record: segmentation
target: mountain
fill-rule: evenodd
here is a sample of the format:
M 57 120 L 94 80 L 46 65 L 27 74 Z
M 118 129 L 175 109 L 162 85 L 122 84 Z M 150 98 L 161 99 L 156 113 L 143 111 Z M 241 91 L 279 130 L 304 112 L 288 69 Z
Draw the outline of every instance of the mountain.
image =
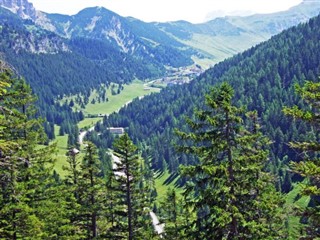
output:
M 320 15 L 306 23 L 286 30 L 267 41 L 231 58 L 217 64 L 189 84 L 165 88 L 157 95 L 151 95 L 139 100 L 135 100 L 117 113 L 111 115 L 104 120 L 103 125 L 98 124 L 96 129 L 100 131 L 100 135 L 92 134 L 90 139 L 100 146 L 109 147 L 112 137 L 106 129 L 110 127 L 125 127 L 133 139 L 144 147 L 142 155 L 151 159 L 154 168 L 163 170 L 167 167 L 172 172 L 177 171 L 179 164 L 192 164 L 196 162 L 194 158 L 176 153 L 172 146 L 180 143 L 174 133 L 175 128 L 188 131 L 185 116 L 192 117 L 193 109 L 204 108 L 204 97 L 213 85 L 226 81 L 232 85 L 235 91 L 235 104 L 246 107 L 248 111 L 257 110 L 259 117 L 259 121 L 265 134 L 273 141 L 270 147 L 270 163 L 269 167 L 279 178 L 279 188 L 286 188 L 282 186 L 286 163 L 292 160 L 300 160 L 301 156 L 291 149 L 286 143 L 291 141 L 311 139 L 314 137 L 304 123 L 290 119 L 284 116 L 282 110 L 284 106 L 302 105 L 294 91 L 294 84 L 302 83 L 306 80 L 319 81 L 320 69 Z
M 24 20 L 20 18 L 7 9 L 0 8 L 0 12 L 1 40 L 1 49 L 9 49 L 13 52 L 17 54 L 23 51 L 26 51 L 35 54 L 43 53 L 48 54 L 53 54 L 59 52 L 67 52 L 71 50 L 64 39 L 54 34 L 35 25 L 32 21 L 28 20 Z
M 309 21 L 307 20 L 318 15 L 320 11 L 320 1 L 305 0 L 301 3 L 285 11 L 268 14 L 257 14 L 246 16 L 229 16 L 216 18 L 204 23 L 198 24 L 193 24 L 183 21 L 163 23 L 153 23 L 160 29 L 174 36 L 183 43 L 190 46 L 203 53 L 203 55 L 211 59 L 211 63 L 216 63 L 245 50 L 263 41 L 267 40 L 272 36 L 279 33 L 284 30 L 303 22 Z
M 8 9 L 19 16 L 23 19 L 30 19 L 39 27 L 49 31 L 53 32 L 61 37 L 66 39 L 85 38 L 94 39 L 108 43 L 110 45 L 108 49 L 112 48 L 129 55 L 146 63 L 152 63 L 164 73 L 164 68 L 159 65 L 166 65 L 175 67 L 179 67 L 183 65 L 188 65 L 193 63 L 190 57 L 190 53 L 184 54 L 182 49 L 187 47 L 151 25 L 146 24 L 141 21 L 137 25 L 133 18 L 125 18 L 115 13 L 104 8 L 98 7 L 88 8 L 81 11 L 77 14 L 73 16 L 62 15 L 58 14 L 47 14 L 36 10 L 31 3 L 26 0 L 0 0 L 0 6 Z M 151 30 L 152 26 L 154 28 L 146 34 L 146 29 Z M 144 34 L 141 30 L 145 27 Z M 139 24 L 144 26 L 138 26 Z
M 39 97 L 42 114 L 51 121 L 60 122 L 67 117 L 61 110 L 53 111 L 51 105 L 59 105 L 57 101 L 64 96 L 79 94 L 87 97 L 93 89 L 97 89 L 102 83 L 107 85 L 111 82 L 127 83 L 136 78 L 141 79 L 149 79 L 166 76 L 167 67 L 179 67 L 191 65 L 194 61 L 203 65 L 209 66 L 267 39 L 272 35 L 286 27 L 304 20 L 318 11 L 320 5 L 314 2 L 307 1 L 288 11 L 271 15 L 257 15 L 246 17 L 232 17 L 218 18 L 203 24 L 193 24 L 183 21 L 164 23 L 146 23 L 130 17 L 123 17 L 104 8 L 97 7 L 84 9 L 77 14 L 70 16 L 58 14 L 49 14 L 38 11 L 26 0 L 0 0 L 1 9 L 0 14 L 0 58 L 15 68 L 16 72 L 25 77 Z M 56 116 L 52 116 L 52 112 L 56 112 Z
M 28 2 L 28 0 L 0 0 L 0 6 L 7 9 L 16 14 L 21 18 L 24 19 L 29 19 L 33 21 L 38 25 L 50 31 L 54 31 L 54 26 L 52 26 L 46 16 L 46 14 L 40 11 L 37 11 L 34 7 L 32 3 Z
M 87 95 L 102 84 L 108 84 L 112 82 L 127 83 L 136 78 L 144 79 L 162 76 L 166 73 L 165 65 L 178 67 L 193 64 L 189 54 L 177 49 L 183 45 L 178 42 L 172 45 L 164 45 L 138 37 L 130 31 L 129 21 L 105 9 L 97 8 L 86 9 L 75 16 L 64 16 L 41 14 L 45 17 L 48 28 L 38 23 L 40 18 L 32 19 L 40 14 L 25 1 L 10 2 L 6 1 L 6 8 L 0 8 L 0 34 L 1 38 L 0 53 L 0 58 L 10 64 L 20 75 L 24 76 L 39 98 L 42 114 L 48 119 L 53 120 L 57 123 L 62 121 L 57 119 L 66 118 L 61 110 L 54 111 L 52 107 L 54 101 L 59 109 L 57 99 L 67 95 L 81 94 Z M 75 19 L 72 27 L 74 34 L 71 38 L 55 29 L 64 24 L 62 19 Z M 96 22 L 99 27 L 87 31 L 84 26 L 88 26 L 87 16 L 101 16 L 101 23 Z M 22 18 L 11 9 L 27 9 L 29 6 L 30 10 L 23 12 Z M 109 23 L 107 30 L 105 27 L 105 23 Z M 160 36 L 165 34 L 157 30 Z M 52 112 L 56 112 L 56 116 L 52 116 Z M 26 15 L 31 12 L 36 14 Z M 168 37 L 164 40 L 169 42 Z M 51 31 L 52 27 L 56 31 Z M 16 5 L 18 3 L 23 5 Z
M 190 58 L 191 54 L 183 50 L 186 46 L 149 24 L 130 18 L 125 18 L 113 12 L 101 7 L 95 7 L 93 8 L 87 8 L 81 11 L 77 14 L 73 16 L 66 16 L 55 14 L 48 14 L 47 16 L 56 29 L 56 33 L 66 38 L 74 39 L 75 38 L 86 38 L 95 39 L 106 42 L 121 52 L 125 53 L 137 59 L 157 65 L 163 65 L 177 67 L 193 64 Z
M 32 3 L 31 3 L 26 0 L 0 0 L 0 6 L 1 6 L 9 10 L 14 13 L 15 13 L 20 17 L 24 19 L 29 19 L 36 20 L 38 13 L 35 8 L 34 8 Z
M 247 16 L 228 16 L 214 19 L 201 24 L 193 24 L 183 21 L 160 23 L 145 23 L 137 19 L 122 17 L 115 13 L 104 8 L 91 8 L 85 9 L 72 16 L 57 14 L 47 14 L 35 10 L 32 5 L 25 0 L 0 0 L 0 4 L 25 18 L 31 19 L 40 27 L 53 32 L 66 39 L 79 38 L 89 38 L 107 42 L 115 49 L 130 55 L 134 58 L 144 60 L 144 63 L 151 62 L 160 70 L 160 65 L 167 65 L 175 67 L 179 67 L 183 65 L 192 64 L 191 58 L 202 66 L 207 67 L 235 54 L 243 51 L 290 27 L 306 21 L 310 18 L 316 16 L 320 10 L 320 3 L 317 1 L 305 0 L 300 4 L 285 11 L 269 14 L 259 14 Z M 160 72 L 164 73 L 163 67 Z

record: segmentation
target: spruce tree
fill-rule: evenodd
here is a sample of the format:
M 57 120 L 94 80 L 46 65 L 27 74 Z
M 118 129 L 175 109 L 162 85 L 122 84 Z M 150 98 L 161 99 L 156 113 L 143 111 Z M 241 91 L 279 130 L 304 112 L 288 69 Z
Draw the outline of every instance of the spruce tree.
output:
M 98 237 L 99 231 L 98 220 L 102 215 L 101 210 L 103 207 L 103 194 L 105 186 L 102 177 L 102 171 L 100 166 L 100 162 L 98 158 L 96 146 L 92 142 L 87 142 L 85 149 L 85 155 L 82 163 L 80 167 L 81 171 L 78 186 L 80 194 L 79 197 L 79 204 L 81 205 L 80 209 L 83 216 L 84 226 L 87 232 L 86 237 L 88 239 L 94 239 Z
M 206 105 L 203 110 L 196 111 L 196 120 L 187 119 L 191 132 L 176 131 L 178 135 L 185 144 L 177 149 L 188 154 L 197 155 L 199 163 L 193 166 L 185 166 L 181 168 L 182 175 L 190 178 L 186 185 L 184 193 L 186 207 L 190 207 L 193 213 L 190 220 L 190 225 L 186 231 L 190 239 L 274 239 L 280 237 L 282 228 L 281 209 L 282 203 L 280 194 L 275 191 L 273 180 L 270 174 L 265 171 L 265 167 L 268 162 L 268 152 L 264 147 L 269 141 L 259 133 L 257 123 L 253 123 L 248 128 L 242 118 L 244 110 L 232 104 L 233 90 L 226 82 L 220 86 L 213 88 L 210 94 L 206 95 Z M 253 118 L 248 115 L 248 119 Z
M 31 88 L 22 79 L 14 77 L 8 70 L 1 74 L 0 79 L 1 85 L 5 87 L 1 90 L 0 101 L 1 112 L 0 123 L 0 173 L 1 177 L 0 220 L 0 228 L 1 236 L 11 239 L 26 238 L 32 238 L 37 239 L 51 234 L 45 229 L 46 221 L 43 216 L 49 216 L 52 211 L 43 207 L 52 201 L 48 192 L 52 171 L 53 161 L 52 154 L 54 150 L 54 146 L 39 148 L 39 144 L 44 143 L 45 137 L 41 120 L 35 118 L 36 111 L 34 105 L 35 98 L 32 93 Z
M 141 168 L 139 158 L 137 154 L 137 148 L 133 143 L 127 133 L 126 133 L 114 141 L 114 155 L 119 158 L 114 163 L 114 167 L 113 169 L 117 183 L 116 191 L 118 192 L 118 200 L 117 204 L 121 205 L 117 207 L 122 210 L 118 211 L 117 214 L 122 220 L 117 222 L 122 225 L 119 230 L 124 232 L 127 239 L 129 240 L 142 238 L 145 227 L 144 221 L 148 215 L 149 206 L 144 205 L 145 201 L 145 190 L 142 183 L 139 187 L 139 183 L 143 182 L 140 170 Z
M 169 188 L 166 193 L 163 200 L 161 202 L 160 209 L 160 213 L 165 225 L 164 231 L 165 229 L 164 238 L 167 239 L 172 239 L 176 240 L 181 239 L 186 239 L 184 228 L 186 226 L 188 226 L 188 218 L 189 214 L 188 209 L 183 207 L 183 199 L 179 198 L 177 193 L 175 189 Z

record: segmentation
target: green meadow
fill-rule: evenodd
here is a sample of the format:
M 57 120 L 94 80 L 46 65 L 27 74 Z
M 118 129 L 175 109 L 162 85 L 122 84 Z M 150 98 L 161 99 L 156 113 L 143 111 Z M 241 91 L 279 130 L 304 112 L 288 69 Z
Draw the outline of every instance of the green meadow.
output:
M 159 88 L 155 88 L 149 87 L 148 83 L 143 82 L 138 80 L 134 80 L 131 84 L 127 85 L 123 85 L 123 90 L 118 94 L 112 96 L 111 89 L 112 88 L 106 89 L 107 93 L 108 101 L 104 102 L 96 102 L 95 104 L 91 103 L 93 99 L 96 99 L 98 94 L 96 90 L 92 92 L 89 98 L 89 104 L 86 105 L 84 109 L 81 109 L 79 105 L 75 104 L 74 109 L 76 111 L 81 110 L 84 112 L 85 116 L 84 120 L 78 123 L 79 129 L 84 128 L 88 128 L 94 126 L 98 121 L 102 121 L 104 115 L 108 115 L 112 113 L 117 111 L 126 104 L 127 104 L 136 98 L 142 97 L 149 94 L 158 92 L 161 90 Z M 63 165 L 66 165 L 67 158 L 66 154 L 68 150 L 67 146 L 68 136 L 66 133 L 64 136 L 59 136 L 59 126 L 55 126 L 55 133 L 57 145 L 57 151 L 55 169 L 61 176 L 64 176 Z M 76 96 L 63 98 L 62 102 L 68 100 L 66 101 L 74 100 Z

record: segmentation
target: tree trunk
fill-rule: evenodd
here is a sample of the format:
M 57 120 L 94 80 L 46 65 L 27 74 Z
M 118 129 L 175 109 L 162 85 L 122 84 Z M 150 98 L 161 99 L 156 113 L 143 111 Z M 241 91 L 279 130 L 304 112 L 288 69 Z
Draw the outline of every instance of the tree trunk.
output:
M 232 208 L 235 204 L 234 196 L 235 194 L 234 184 L 235 178 L 234 176 L 233 165 L 232 149 L 231 129 L 230 123 L 229 112 L 226 112 L 226 136 L 228 147 L 227 151 L 228 161 L 228 171 L 229 175 L 230 191 L 231 198 L 230 203 Z M 232 217 L 230 228 L 230 234 L 228 235 L 228 239 L 234 239 L 238 234 L 238 223 L 233 211 L 232 209 L 231 214 L 231 219 Z
M 127 177 L 126 190 L 127 203 L 128 211 L 128 229 L 129 235 L 128 239 L 131 240 L 133 239 L 132 219 L 132 210 L 131 199 L 130 184 L 130 180 L 129 167 L 127 164 L 127 174 L 126 179 Z

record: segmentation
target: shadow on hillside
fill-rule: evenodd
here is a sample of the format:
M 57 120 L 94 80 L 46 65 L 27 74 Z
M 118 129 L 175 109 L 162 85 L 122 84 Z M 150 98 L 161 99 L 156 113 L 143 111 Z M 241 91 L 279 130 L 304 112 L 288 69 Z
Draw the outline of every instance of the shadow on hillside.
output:
M 177 180 L 178 177 L 179 179 L 179 174 L 177 173 L 173 173 L 171 174 L 170 174 L 168 178 L 164 181 L 164 185 L 168 185 L 172 183 L 173 181 Z
M 155 175 L 155 179 L 161 178 L 165 173 L 164 171 L 157 170 L 154 175 Z
M 174 187 L 181 187 L 181 184 L 179 184 L 180 180 L 179 182 L 180 177 L 178 173 L 171 173 L 163 182 L 162 184 L 167 186 L 173 183 L 174 181 Z M 155 173 L 155 178 L 158 179 L 163 177 L 166 172 L 164 171 L 158 171 L 156 172 Z

